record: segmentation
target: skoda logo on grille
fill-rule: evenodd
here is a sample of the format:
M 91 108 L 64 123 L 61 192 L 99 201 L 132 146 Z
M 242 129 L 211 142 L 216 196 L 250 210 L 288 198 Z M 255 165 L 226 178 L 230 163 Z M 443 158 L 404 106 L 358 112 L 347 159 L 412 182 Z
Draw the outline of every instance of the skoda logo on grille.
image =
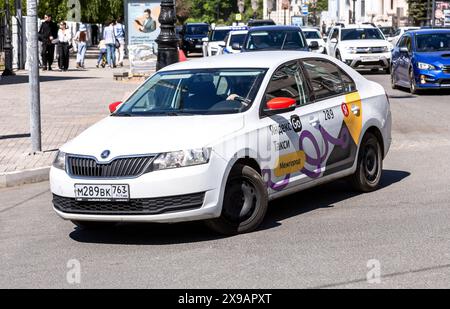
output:
M 109 157 L 110 153 L 110 151 L 108 150 L 106 150 L 102 152 L 101 157 L 103 159 L 105 159 Z

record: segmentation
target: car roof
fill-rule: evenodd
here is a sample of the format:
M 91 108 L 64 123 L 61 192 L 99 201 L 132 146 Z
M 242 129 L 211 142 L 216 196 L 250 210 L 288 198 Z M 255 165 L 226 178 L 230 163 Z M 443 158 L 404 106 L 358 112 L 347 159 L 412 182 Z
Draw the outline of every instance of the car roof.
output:
M 249 32 L 262 31 L 300 31 L 301 29 L 300 27 L 294 26 L 285 26 L 273 25 L 271 26 L 264 26 L 253 28 L 250 29 Z
M 232 30 L 234 31 L 230 31 L 230 35 L 246 34 L 248 33 L 248 30 Z
M 315 28 L 303 28 L 302 26 L 301 30 L 304 31 L 312 31 L 319 32 L 321 31 Z
M 417 30 L 413 30 L 406 32 L 409 34 L 415 35 L 424 34 L 444 33 L 450 33 L 450 29 L 419 29 Z
M 182 70 L 193 69 L 224 68 L 262 68 L 269 69 L 273 67 L 277 67 L 280 65 L 289 61 L 312 56 L 316 58 L 325 56 L 317 54 L 311 54 L 310 52 L 296 51 L 260 51 L 258 52 L 251 52 L 228 55 L 222 55 L 211 57 L 200 58 L 171 65 L 161 70 L 162 71 Z
M 347 29 L 376 29 L 377 27 L 372 26 L 374 25 L 366 24 L 352 24 L 348 25 L 344 26 L 346 27 L 339 26 L 335 26 L 336 28 Z

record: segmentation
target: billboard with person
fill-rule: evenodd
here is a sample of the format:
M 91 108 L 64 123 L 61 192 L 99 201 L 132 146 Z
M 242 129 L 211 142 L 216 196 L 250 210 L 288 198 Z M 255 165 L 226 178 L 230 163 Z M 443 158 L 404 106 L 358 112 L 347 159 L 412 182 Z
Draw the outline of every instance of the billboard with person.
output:
M 161 9 L 159 0 L 149 0 L 145 1 L 133 0 L 128 0 L 126 4 L 127 25 L 128 33 L 128 45 L 135 45 L 146 44 L 153 45 L 160 32 L 160 25 L 158 20 Z

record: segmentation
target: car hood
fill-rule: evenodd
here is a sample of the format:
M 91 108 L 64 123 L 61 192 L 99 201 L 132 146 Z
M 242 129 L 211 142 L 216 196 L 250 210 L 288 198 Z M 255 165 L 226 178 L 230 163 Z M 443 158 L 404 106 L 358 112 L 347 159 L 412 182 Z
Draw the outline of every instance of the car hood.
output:
M 391 47 L 390 43 L 384 40 L 345 40 L 347 41 L 342 41 L 341 40 L 340 45 L 344 47 L 385 47 L 383 46 Z
M 416 61 L 431 64 L 436 66 L 445 65 L 450 65 L 450 51 L 443 51 L 441 52 L 437 52 L 419 53 L 415 53 L 414 56 Z
M 244 124 L 244 118 L 242 114 L 227 115 L 152 117 L 108 117 L 89 128 L 74 139 L 62 147 L 61 151 L 74 154 L 93 156 L 100 160 L 100 154 L 107 149 L 111 152 L 110 158 L 128 155 L 150 154 L 198 148 L 209 146 L 221 138 L 243 128 Z

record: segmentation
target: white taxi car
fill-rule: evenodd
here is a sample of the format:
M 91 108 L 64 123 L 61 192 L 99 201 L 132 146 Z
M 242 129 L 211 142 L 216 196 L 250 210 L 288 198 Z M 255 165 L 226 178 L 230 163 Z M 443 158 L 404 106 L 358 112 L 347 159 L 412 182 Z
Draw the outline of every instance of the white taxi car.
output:
M 312 51 L 317 53 L 322 54 L 326 53 L 326 44 L 324 40 L 323 39 L 322 35 L 318 29 L 312 28 L 302 27 L 303 34 L 304 34 L 308 44 L 308 46 L 311 46 L 313 42 L 317 42 L 318 48 Z
M 245 40 L 248 33 L 248 30 L 234 30 L 236 31 L 231 31 L 227 36 L 224 43 L 220 45 L 222 47 L 221 48 L 218 54 L 236 54 L 240 53 Z
M 368 69 L 372 70 L 383 69 L 386 73 L 390 73 L 391 52 L 394 46 L 387 41 L 379 28 L 366 24 L 359 25 L 337 26 L 331 29 L 329 35 L 327 42 L 327 51 L 328 55 L 335 57 L 350 66 L 356 69 Z
M 82 227 L 91 228 L 122 222 L 173 222 L 203 220 L 214 230 L 224 234 L 244 233 L 255 230 L 263 221 L 269 201 L 320 184 L 348 176 L 355 188 L 363 192 L 375 190 L 379 184 L 382 173 L 382 163 L 389 150 L 391 141 L 391 115 L 389 102 L 384 90 L 379 84 L 369 81 L 346 65 L 329 56 L 295 51 L 232 54 L 179 63 L 165 68 L 148 79 L 123 103 L 115 103 L 110 106 L 112 114 L 87 130 L 61 148 L 51 168 L 50 180 L 54 209 L 58 215 Z

